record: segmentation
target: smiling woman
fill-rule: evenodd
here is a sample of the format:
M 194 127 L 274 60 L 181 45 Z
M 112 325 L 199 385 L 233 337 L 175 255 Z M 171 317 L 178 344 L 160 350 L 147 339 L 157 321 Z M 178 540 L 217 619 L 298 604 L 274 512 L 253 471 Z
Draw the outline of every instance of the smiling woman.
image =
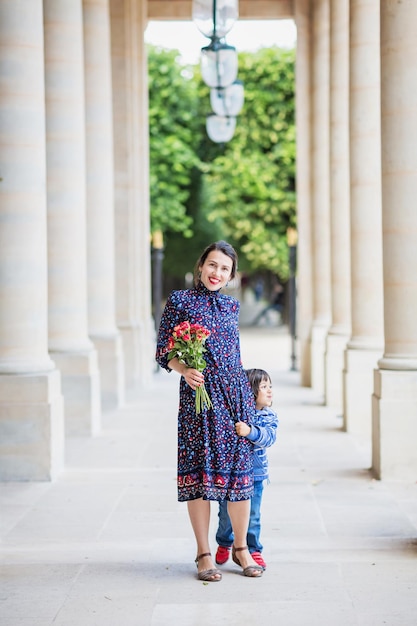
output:
M 296 41 L 296 28 L 293 20 L 240 20 L 233 27 L 227 37 L 228 44 L 235 46 L 238 51 L 254 51 L 264 47 L 271 47 L 276 46 L 284 48 L 294 48 Z M 203 36 L 192 21 L 150 21 L 145 32 L 145 42 L 171 49 L 176 49 L 180 51 L 182 61 L 186 64 L 195 64 L 199 62 L 201 48 L 207 44 L 207 38 Z
M 170 292 L 159 326 L 156 360 L 161 367 L 169 371 L 174 370 L 180 375 L 180 398 L 178 416 L 178 470 L 177 479 L 178 501 L 187 502 L 188 511 L 196 542 L 197 579 L 210 582 L 219 582 L 223 575 L 215 566 L 210 552 L 209 535 L 210 501 L 225 501 L 234 533 L 236 548 L 240 558 L 234 562 L 239 563 L 246 577 L 260 577 L 264 571 L 250 555 L 246 545 L 246 538 L 249 521 L 250 499 L 253 494 L 253 445 L 236 431 L 236 422 L 249 423 L 255 415 L 255 401 L 241 361 L 239 330 L 239 302 L 231 296 L 221 293 L 221 289 L 235 276 L 237 268 L 237 253 L 227 241 L 218 241 L 208 245 L 195 264 L 195 288 Z M 206 338 L 204 349 L 204 368 L 187 365 L 176 350 L 172 350 L 178 333 L 196 327 L 203 328 Z M 197 390 L 205 386 L 210 402 L 197 402 Z M 191 333 L 187 334 L 187 341 L 191 340 Z

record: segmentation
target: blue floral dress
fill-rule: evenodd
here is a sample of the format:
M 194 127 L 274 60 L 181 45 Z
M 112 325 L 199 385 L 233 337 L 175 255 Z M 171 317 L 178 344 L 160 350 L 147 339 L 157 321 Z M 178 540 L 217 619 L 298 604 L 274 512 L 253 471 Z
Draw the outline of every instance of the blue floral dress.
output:
M 237 436 L 234 427 L 235 421 L 251 422 L 255 414 L 255 406 L 252 391 L 241 361 L 238 321 L 240 304 L 236 299 L 230 296 L 208 290 L 201 283 L 197 288 L 181 291 L 173 291 L 168 298 L 161 320 L 158 337 L 156 359 L 160 366 L 168 370 L 167 345 L 174 327 L 184 321 L 203 325 L 211 331 L 205 345 L 207 351 L 203 354 L 207 365 L 204 371 L 205 385 L 213 405 L 209 410 L 206 406 L 198 416 L 195 410 L 195 392 L 181 376 L 178 421 L 178 501 L 187 501 L 199 498 L 221 501 L 225 500 L 236 501 L 250 499 L 253 493 L 253 444 L 246 438 Z

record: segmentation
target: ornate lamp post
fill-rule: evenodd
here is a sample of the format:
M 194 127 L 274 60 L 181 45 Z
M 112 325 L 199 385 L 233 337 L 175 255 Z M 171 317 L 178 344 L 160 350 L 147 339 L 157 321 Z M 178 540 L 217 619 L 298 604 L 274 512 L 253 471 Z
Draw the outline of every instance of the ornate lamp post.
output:
M 291 338 L 291 371 L 297 371 L 296 360 L 296 260 L 297 242 L 298 236 L 297 231 L 293 228 L 287 228 L 287 240 L 289 252 L 289 280 L 288 284 L 289 288 L 289 326 Z
M 160 230 L 152 232 L 152 247 L 151 251 L 152 267 L 152 294 L 154 317 L 155 330 L 158 331 L 162 312 L 161 308 L 162 298 L 162 269 L 164 254 L 163 234 Z

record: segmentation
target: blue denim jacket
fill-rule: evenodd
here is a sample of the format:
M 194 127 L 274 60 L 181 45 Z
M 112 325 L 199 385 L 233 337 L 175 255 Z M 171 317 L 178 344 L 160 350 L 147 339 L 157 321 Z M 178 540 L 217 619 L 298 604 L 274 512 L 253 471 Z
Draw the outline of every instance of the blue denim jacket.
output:
M 266 407 L 256 411 L 256 415 L 251 426 L 251 431 L 247 437 L 254 445 L 254 481 L 260 481 L 269 478 L 268 469 L 268 459 L 266 449 L 275 443 L 278 424 L 279 422 L 276 414 L 270 407 Z

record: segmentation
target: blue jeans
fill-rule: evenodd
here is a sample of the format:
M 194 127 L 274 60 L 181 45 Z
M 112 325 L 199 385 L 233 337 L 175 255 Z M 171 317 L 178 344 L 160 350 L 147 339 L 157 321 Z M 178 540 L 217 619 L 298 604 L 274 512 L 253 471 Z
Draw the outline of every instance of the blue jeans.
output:
M 254 493 L 251 501 L 249 525 L 247 535 L 247 544 L 250 552 L 262 552 L 263 546 L 260 541 L 261 524 L 260 521 L 260 513 L 263 490 L 263 481 L 254 481 Z M 219 503 L 219 511 L 218 515 L 219 519 L 216 537 L 217 544 L 224 547 L 231 547 L 234 537 L 230 519 L 227 510 L 227 501 L 223 501 Z

